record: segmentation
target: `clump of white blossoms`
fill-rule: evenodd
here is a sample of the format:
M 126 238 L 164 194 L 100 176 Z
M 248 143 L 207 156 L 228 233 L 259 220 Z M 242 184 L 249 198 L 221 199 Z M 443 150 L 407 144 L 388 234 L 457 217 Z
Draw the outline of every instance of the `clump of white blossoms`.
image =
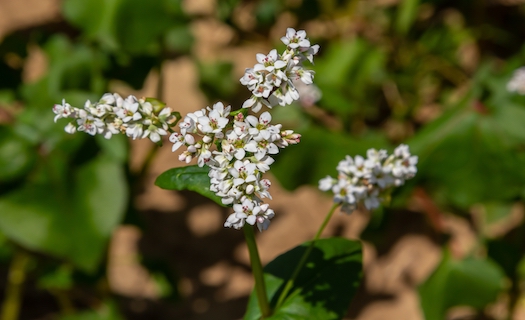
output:
M 515 70 L 511 79 L 507 84 L 507 90 L 511 92 L 515 92 L 521 95 L 525 95 L 525 67 L 522 67 Z
M 297 31 L 292 28 L 288 28 L 285 36 L 281 38 L 282 42 L 288 46 L 282 54 L 278 54 L 276 49 L 272 49 L 267 55 L 259 53 L 256 56 L 258 63 L 252 68 L 246 69 L 244 75 L 240 80 L 241 84 L 245 85 L 252 93 L 252 97 L 244 102 L 243 108 L 252 108 L 252 112 L 258 112 L 264 105 L 270 108 L 277 105 L 285 106 L 290 104 L 294 101 L 299 99 L 300 95 L 292 81 L 299 80 L 308 85 L 313 83 L 314 71 L 303 68 L 303 62 L 307 60 L 313 63 L 313 56 L 319 51 L 319 45 L 311 45 L 304 30 Z
M 102 134 L 106 139 L 110 139 L 113 134 L 121 133 L 125 134 L 133 139 L 147 138 L 156 143 L 161 141 L 161 136 L 167 135 L 170 128 L 177 120 L 177 114 L 156 99 L 139 99 L 131 95 L 124 99 L 118 94 L 105 93 L 98 102 L 92 103 L 89 100 L 85 102 L 84 108 L 77 108 L 72 106 L 64 100 L 59 104 L 54 105 L 53 111 L 56 115 L 54 119 L 55 123 L 59 118 L 69 118 L 74 120 L 65 127 L 65 131 L 72 134 L 78 131 L 83 131 L 91 135 Z
M 262 175 L 269 170 L 274 160 L 272 156 L 278 153 L 280 148 L 299 143 L 300 135 L 290 130 L 282 130 L 282 124 L 271 124 L 272 117 L 269 112 L 263 112 L 260 116 L 248 115 L 249 108 L 255 113 L 261 110 L 263 105 L 270 107 L 277 105 L 286 106 L 299 99 L 299 94 L 292 81 L 299 80 L 306 84 L 312 84 L 314 72 L 303 68 L 303 62 L 307 60 L 313 63 L 313 56 L 320 50 L 318 45 L 311 46 L 305 32 L 288 28 L 286 36 L 281 39 L 287 46 L 283 54 L 278 54 L 274 48 L 268 55 L 257 54 L 258 64 L 246 71 L 240 82 L 248 87 L 253 94 L 242 106 L 241 110 L 232 112 L 230 106 L 225 107 L 220 101 L 211 107 L 188 114 L 179 124 L 180 132 L 171 133 L 170 140 L 173 144 L 172 152 L 183 146 L 187 148 L 179 155 L 179 160 L 189 163 L 195 157 L 199 166 L 209 165 L 210 189 L 220 197 L 223 204 L 233 206 L 234 211 L 227 219 L 223 226 L 241 229 L 246 223 L 257 226 L 260 231 L 267 229 L 275 212 L 262 202 L 264 198 L 272 198 L 268 190 L 271 184 L 268 179 L 263 179 Z
M 366 159 L 358 155 L 353 158 L 348 156 L 337 165 L 337 171 L 339 172 L 337 180 L 329 176 L 319 181 L 319 188 L 323 191 L 331 190 L 334 194 L 334 202 L 342 204 L 341 211 L 348 213 L 352 213 L 360 202 L 369 210 L 379 207 L 381 200 L 387 197 L 390 193 L 392 188 L 403 185 L 405 181 L 414 177 L 417 171 L 416 166 L 419 158 L 410 154 L 408 146 L 402 144 L 395 149 L 393 155 L 388 155 L 386 150 L 368 149 Z

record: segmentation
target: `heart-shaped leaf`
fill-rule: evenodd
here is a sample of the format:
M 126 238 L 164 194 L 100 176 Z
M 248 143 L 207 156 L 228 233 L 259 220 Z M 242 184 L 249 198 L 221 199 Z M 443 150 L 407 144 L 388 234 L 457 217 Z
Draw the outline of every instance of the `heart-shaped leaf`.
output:
M 114 228 L 121 221 L 127 201 L 127 191 L 122 167 L 118 161 L 112 160 L 105 156 L 100 156 L 81 166 L 76 172 L 74 177 L 67 188 L 56 188 L 54 184 L 41 182 L 34 185 L 28 185 L 7 194 L 0 199 L 0 231 L 14 241 L 28 248 L 57 256 L 69 260 L 87 272 L 93 271 L 98 265 L 104 253 L 107 241 Z
M 362 248 L 360 242 L 341 238 L 331 238 L 316 241 L 314 248 L 297 278 L 293 287 L 284 303 L 275 311 L 271 317 L 265 318 L 269 320 L 286 319 L 327 319 L 341 319 L 347 311 L 349 305 L 360 284 L 362 276 Z M 289 279 L 301 257 L 311 243 L 307 242 L 281 255 L 268 264 L 264 269 L 268 297 L 271 305 L 275 305 L 285 283 Z M 261 315 L 258 305 L 255 292 L 251 293 L 245 320 L 260 319 Z

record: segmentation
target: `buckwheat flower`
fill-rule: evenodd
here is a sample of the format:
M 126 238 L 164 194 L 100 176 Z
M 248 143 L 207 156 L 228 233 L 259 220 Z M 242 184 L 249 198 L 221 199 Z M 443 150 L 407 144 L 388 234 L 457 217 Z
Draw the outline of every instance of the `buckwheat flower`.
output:
M 265 112 L 260 115 L 259 119 L 251 115 L 246 117 L 246 123 L 251 127 L 248 129 L 248 133 L 253 136 L 254 140 L 258 140 L 259 141 L 264 139 L 268 140 L 274 135 L 279 133 L 278 129 L 273 126 L 269 126 L 272 118 L 269 112 Z
M 284 67 L 288 64 L 285 61 L 279 60 L 278 54 L 276 49 L 272 49 L 268 55 L 260 54 L 261 53 L 256 54 L 256 58 L 258 62 L 262 65 L 264 69 L 270 72 L 274 71 L 275 69 L 279 69 Z
M 337 179 L 327 176 L 319 181 L 319 189 L 323 191 L 331 190 L 334 195 L 333 201 L 340 204 L 343 212 L 350 213 L 355 210 L 361 202 L 367 210 L 371 210 L 379 207 L 382 200 L 388 198 L 393 188 L 401 185 L 407 180 L 414 177 L 417 171 L 417 156 L 412 156 L 407 145 L 399 145 L 391 156 L 384 150 L 369 149 L 367 152 L 367 158 L 357 155 L 354 157 L 347 156 L 339 162 L 336 168 L 338 172 Z
M 116 112 L 118 117 L 122 119 L 123 122 L 136 121 L 142 118 L 141 112 L 137 112 L 139 111 L 139 104 L 136 98 L 132 96 L 130 96 L 124 100 L 122 108 L 119 108 L 117 112 Z
M 323 191 L 327 191 L 331 189 L 337 181 L 337 180 L 329 176 L 327 176 L 319 181 L 319 185 L 318 188 Z
M 300 80 L 305 84 L 309 85 L 313 83 L 313 80 L 315 72 L 311 70 L 306 70 L 300 66 L 296 66 L 291 69 L 292 80 Z
M 58 119 L 64 118 L 68 118 L 69 117 L 75 112 L 73 107 L 63 99 L 61 104 L 55 104 L 53 108 L 53 112 L 57 115 L 54 118 L 54 122 L 56 123 Z
M 141 124 L 136 123 L 131 125 L 126 128 L 126 135 L 134 140 L 135 140 L 143 135 L 144 130 L 143 129 L 143 125 Z
M 253 70 L 255 69 L 253 68 L 249 68 L 245 70 L 245 74 L 243 76 L 240 80 L 241 84 L 248 87 L 251 90 L 253 90 L 256 84 L 263 81 L 264 80 L 264 76 L 261 72 Z
M 77 127 L 71 123 L 68 123 L 65 128 L 65 131 L 70 134 L 72 134 L 76 132 L 77 131 Z
M 125 100 L 117 94 L 106 93 L 96 102 L 86 101 L 83 108 L 77 108 L 71 107 L 68 103 L 63 100 L 62 104 L 53 106 L 53 112 L 58 116 L 55 116 L 55 121 L 61 118 L 69 118 L 74 120 L 66 126 L 66 132 L 71 133 L 78 131 L 83 131 L 91 135 L 99 134 L 104 136 L 104 138 L 109 139 L 115 134 L 123 133 L 134 139 L 147 138 L 156 143 L 161 141 L 161 137 L 167 134 L 176 119 L 175 113 L 168 107 L 166 107 L 162 104 L 157 104 L 155 109 L 149 99 L 138 99 L 133 96 L 128 96 Z
M 296 31 L 295 29 L 291 28 L 287 28 L 286 36 L 282 37 L 281 40 L 283 43 L 289 47 L 294 49 L 300 47 L 310 47 L 310 42 L 306 37 L 306 32 L 303 30 Z
M 507 90 L 511 92 L 515 92 L 521 95 L 525 95 L 525 67 L 520 67 L 514 71 L 513 75 L 511 79 L 507 84 Z
M 144 138 L 149 137 L 151 141 L 155 143 L 160 141 L 162 135 L 167 135 L 167 131 L 160 127 L 155 126 L 157 125 L 150 124 L 143 133 L 141 137 L 142 138 Z

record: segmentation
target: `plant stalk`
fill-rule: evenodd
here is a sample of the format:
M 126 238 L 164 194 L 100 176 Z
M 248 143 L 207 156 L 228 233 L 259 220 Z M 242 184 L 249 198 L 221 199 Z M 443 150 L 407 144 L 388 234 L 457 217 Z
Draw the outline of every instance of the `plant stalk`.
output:
M 5 299 L 2 306 L 1 317 L 2 320 L 18 320 L 22 299 L 23 286 L 26 279 L 26 272 L 27 266 L 30 260 L 30 256 L 26 251 L 18 250 L 15 254 L 9 268 L 7 283 L 5 294 Z
M 253 228 L 250 224 L 245 224 L 243 228 L 249 252 L 250 260 L 253 274 L 255 282 L 255 289 L 260 310 L 262 314 L 261 320 L 271 315 L 271 309 L 268 300 L 265 282 L 264 281 L 263 270 L 258 251 L 254 233 Z
M 307 260 L 314 247 L 316 242 L 320 238 L 320 234 L 321 235 L 336 209 L 341 204 L 337 203 L 334 203 L 314 237 L 307 249 L 302 256 L 293 272 L 291 276 L 286 283 L 284 288 L 280 295 L 275 308 L 278 309 L 284 302 L 289 292 L 292 288 L 296 279 Z

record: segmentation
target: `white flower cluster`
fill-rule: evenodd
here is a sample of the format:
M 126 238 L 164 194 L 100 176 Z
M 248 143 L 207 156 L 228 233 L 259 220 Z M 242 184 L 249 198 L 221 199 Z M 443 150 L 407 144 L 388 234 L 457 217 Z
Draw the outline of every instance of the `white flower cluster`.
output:
M 222 203 L 226 205 L 233 205 L 234 212 L 228 218 L 224 226 L 239 229 L 246 223 L 252 225 L 256 224 L 260 231 L 267 229 L 275 212 L 268 205 L 262 203 L 262 199 L 272 197 L 268 191 L 271 184 L 269 180 L 262 178 L 262 174 L 268 171 L 274 160 L 271 156 L 278 153 L 280 148 L 299 143 L 300 135 L 290 130 L 281 131 L 281 124 L 271 125 L 271 114 L 267 112 L 262 113 L 259 118 L 252 115 L 244 116 L 242 112 L 235 113 L 230 124 L 230 106 L 226 107 L 220 101 L 211 108 L 203 109 L 187 115 L 180 124 L 180 133 L 175 132 L 170 137 L 170 141 L 174 143 L 172 151 L 177 151 L 182 145 L 186 147 L 179 157 L 180 161 L 190 162 L 196 156 L 199 166 L 209 165 L 210 189 L 222 198 Z M 218 150 L 211 151 L 213 145 L 219 145 Z M 203 137 L 197 142 L 195 136 Z
M 348 156 L 338 164 L 337 169 L 339 173 L 338 180 L 328 176 L 319 181 L 319 188 L 323 191 L 333 190 L 334 196 L 334 202 L 343 204 L 341 210 L 347 213 L 352 213 L 361 201 L 368 210 L 379 207 L 381 199 L 388 195 L 391 188 L 403 185 L 405 181 L 414 177 L 417 171 L 416 165 L 418 161 L 418 157 L 410 154 L 408 145 L 400 145 L 395 150 L 393 154 L 389 156 L 385 150 L 368 149 L 366 159 L 358 155 L 353 158 Z
M 288 47 L 281 56 L 274 49 L 267 55 L 257 54 L 258 65 L 248 70 L 240 81 L 252 91 L 253 96 L 244 103 L 240 111 L 231 112 L 231 106 L 225 107 L 220 101 L 211 107 L 188 114 L 179 124 L 180 132 L 171 133 L 170 140 L 173 144 L 172 152 L 183 146 L 187 148 L 179 155 L 179 160 L 188 163 L 196 158 L 199 166 L 209 165 L 210 189 L 222 198 L 222 204 L 233 206 L 234 211 L 227 219 L 223 226 L 241 229 L 246 223 L 257 226 L 260 231 L 267 229 L 275 212 L 262 202 L 264 198 L 272 198 L 269 192 L 270 180 L 261 178 L 263 174 L 268 171 L 274 160 L 272 156 L 278 153 L 280 148 L 299 143 L 300 135 L 290 130 L 282 130 L 282 124 L 271 125 L 272 118 L 269 112 L 264 112 L 258 117 L 247 114 L 250 107 L 252 112 L 258 112 L 263 104 L 271 107 L 278 104 L 287 105 L 298 99 L 300 95 L 291 81 L 300 79 L 307 84 L 311 84 L 313 79 L 313 71 L 306 70 L 301 66 L 304 59 L 313 62 L 313 55 L 318 52 L 319 45 L 311 46 L 305 32 L 288 28 L 286 37 L 281 39 Z
M 124 99 L 118 94 L 105 93 L 98 102 L 92 103 L 88 100 L 85 104 L 83 109 L 73 107 L 64 100 L 59 104 L 54 105 L 53 111 L 56 115 L 54 119 L 55 123 L 59 118 L 71 118 L 76 120 L 71 122 L 65 127 L 65 131 L 72 134 L 78 131 L 83 131 L 91 135 L 102 134 L 107 140 L 114 134 L 122 133 L 134 139 L 150 137 L 148 138 L 155 143 L 160 141 L 162 136 L 167 134 L 171 125 L 177 120 L 175 115 L 170 108 L 154 99 L 138 99 L 131 95 Z
M 299 80 L 308 85 L 313 83 L 314 71 L 305 69 L 302 64 L 306 60 L 313 64 L 313 56 L 319 51 L 319 45 L 311 45 L 304 30 L 297 31 L 292 28 L 288 28 L 285 36 L 280 39 L 288 47 L 280 56 L 275 48 L 266 55 L 260 53 L 256 55 L 258 63 L 252 68 L 247 68 L 244 75 L 240 80 L 241 84 L 245 85 L 252 93 L 251 98 L 245 101 L 242 108 L 252 108 L 252 112 L 257 112 L 265 105 L 270 108 L 277 105 L 285 106 L 290 104 L 294 101 L 299 99 L 299 94 L 292 81 Z
M 515 92 L 521 95 L 525 95 L 525 67 L 522 67 L 515 70 L 511 79 L 507 84 L 507 90 L 511 92 Z

